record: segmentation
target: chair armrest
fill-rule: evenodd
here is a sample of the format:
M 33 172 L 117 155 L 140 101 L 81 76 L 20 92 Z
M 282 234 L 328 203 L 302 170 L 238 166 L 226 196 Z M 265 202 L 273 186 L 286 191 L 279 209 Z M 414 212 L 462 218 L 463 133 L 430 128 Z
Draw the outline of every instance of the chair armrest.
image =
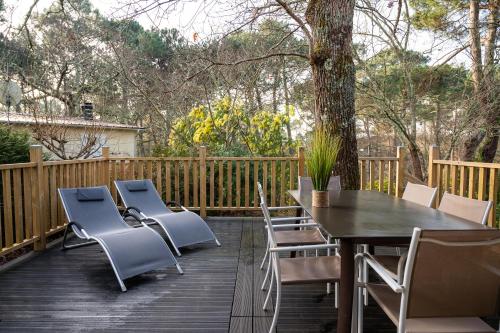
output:
M 122 218 L 132 217 L 137 221 L 139 222 L 144 219 L 142 218 L 137 214 L 133 212 L 129 211 L 130 212 L 125 212 L 122 214 Z
M 301 206 L 282 206 L 280 207 L 268 207 L 268 210 L 271 211 L 287 210 L 294 209 L 303 209 L 303 207 Z
M 67 224 L 66 228 L 68 229 L 74 227 L 72 226 L 76 226 L 83 235 L 88 239 L 90 238 L 90 237 L 85 230 L 80 224 L 75 221 L 71 221 Z
M 269 251 L 274 252 L 278 252 L 278 253 L 282 252 L 301 251 L 315 250 L 328 249 L 333 249 L 340 248 L 340 246 L 336 244 L 319 244 L 317 245 L 311 245 L 293 246 L 273 247 L 269 249 Z
M 404 288 L 398 282 L 394 280 L 384 267 L 378 262 L 362 253 L 359 254 L 355 256 L 358 257 L 356 258 L 360 257 L 375 271 L 378 275 L 394 292 L 398 293 L 402 293 Z
M 271 218 L 271 222 L 279 222 L 296 221 L 305 221 L 314 219 L 311 217 L 273 217 L 275 218 Z
M 299 228 L 306 227 L 311 227 L 319 228 L 320 226 L 316 223 L 305 223 L 303 224 L 285 224 L 273 225 L 273 230 L 280 229 L 294 228 L 301 227 Z M 265 227 L 267 228 L 267 224 Z
M 168 201 L 165 203 L 168 207 L 170 205 L 174 205 L 184 210 L 184 211 L 188 211 L 189 210 L 175 201 Z

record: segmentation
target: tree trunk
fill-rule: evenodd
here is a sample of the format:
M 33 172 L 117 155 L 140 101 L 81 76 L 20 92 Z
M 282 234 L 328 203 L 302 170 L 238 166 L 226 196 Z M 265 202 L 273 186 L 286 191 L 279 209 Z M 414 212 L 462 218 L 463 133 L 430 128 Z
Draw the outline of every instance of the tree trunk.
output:
M 282 78 L 283 82 L 284 98 L 286 115 L 289 117 L 290 116 L 289 103 L 288 83 L 287 79 L 286 70 L 286 65 L 285 60 L 283 57 L 282 66 Z M 288 137 L 289 142 L 292 142 L 292 135 L 290 122 L 289 120 L 286 124 L 287 137 Z M 293 152 L 293 149 L 290 145 L 289 150 L 289 151 L 290 156 Z
M 486 111 L 487 106 L 484 102 L 485 97 L 482 91 L 483 72 L 482 67 L 481 45 L 479 25 L 479 0 L 470 0 L 469 11 L 469 35 L 470 49 L 472 64 L 471 70 L 475 103 L 480 110 Z M 465 161 L 470 161 L 474 159 L 474 156 L 477 149 L 486 135 L 484 129 L 478 127 L 485 124 L 474 124 L 477 129 L 465 140 L 463 153 L 461 158 Z
M 423 177 L 422 165 L 420 157 L 420 149 L 415 144 L 411 143 L 409 145 L 409 153 L 412 165 L 413 173 L 414 176 L 419 179 L 421 180 L 425 179 Z
M 441 118 L 441 104 L 439 100 L 439 98 L 436 102 L 436 114 L 434 130 L 434 144 L 438 147 L 440 147 L 440 138 Z
M 333 133 L 340 135 L 342 139 L 342 146 L 338 157 L 338 161 L 334 169 L 334 173 L 340 175 L 343 188 L 348 189 L 359 189 L 359 177 L 358 158 L 356 134 L 354 100 L 355 84 L 355 70 L 352 55 L 352 37 L 354 0 L 309 0 L 306 17 L 312 31 L 312 39 L 310 47 L 310 61 L 312 68 L 315 96 L 315 114 L 316 124 L 326 127 Z

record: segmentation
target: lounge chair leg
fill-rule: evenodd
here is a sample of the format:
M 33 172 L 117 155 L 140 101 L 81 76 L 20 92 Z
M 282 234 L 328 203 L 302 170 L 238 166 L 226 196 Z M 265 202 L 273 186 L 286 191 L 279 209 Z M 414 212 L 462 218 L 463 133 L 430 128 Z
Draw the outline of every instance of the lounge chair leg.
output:
M 182 256 L 178 248 L 174 245 L 173 246 L 175 250 L 177 255 L 180 257 Z
M 217 238 L 215 236 L 214 239 L 216 243 L 216 244 L 219 248 L 221 245 L 221 244 Z
M 127 290 L 127 289 L 124 283 L 121 279 L 117 277 L 120 287 L 122 292 L 126 292 Z
M 97 242 L 95 241 L 91 241 L 83 242 L 78 244 L 70 245 L 66 245 L 67 238 L 69 231 L 70 226 L 68 225 L 65 230 L 63 239 L 61 247 L 61 250 L 67 250 L 82 247 L 97 244 Z
M 181 274 L 182 275 L 183 273 L 184 275 L 184 273 L 181 267 L 178 263 L 176 263 L 176 267 L 180 275 Z

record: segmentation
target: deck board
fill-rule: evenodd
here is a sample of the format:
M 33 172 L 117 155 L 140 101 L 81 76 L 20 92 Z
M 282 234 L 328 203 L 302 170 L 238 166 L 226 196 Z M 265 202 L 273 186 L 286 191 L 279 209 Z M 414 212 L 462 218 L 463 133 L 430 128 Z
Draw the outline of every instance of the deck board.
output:
M 19 265 L 0 273 L 0 332 L 177 332 L 208 333 L 212 332 L 253 333 L 267 332 L 272 319 L 273 311 L 262 311 L 262 303 L 266 294 L 259 289 L 264 273 L 259 267 L 265 248 L 265 233 L 262 221 L 258 219 L 254 221 L 208 221 L 222 244 L 220 248 L 211 243 L 183 250 L 179 261 L 185 272 L 182 276 L 173 268 L 151 272 L 126 280 L 127 293 L 121 292 L 105 255 L 98 246 L 86 247 L 63 252 L 56 248 L 50 249 Z M 325 284 L 300 286 L 285 286 L 277 332 L 335 332 L 336 314 L 333 295 L 326 295 Z M 392 333 L 396 331 L 393 325 L 372 301 L 365 311 L 365 332 Z

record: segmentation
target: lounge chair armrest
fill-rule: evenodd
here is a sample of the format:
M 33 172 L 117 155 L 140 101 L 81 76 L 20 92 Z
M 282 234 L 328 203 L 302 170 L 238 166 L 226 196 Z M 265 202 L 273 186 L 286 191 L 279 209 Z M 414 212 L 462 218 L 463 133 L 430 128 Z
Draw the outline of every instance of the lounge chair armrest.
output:
M 132 210 L 136 211 L 137 213 L 142 214 L 142 211 L 136 207 L 132 206 L 128 206 L 130 207 L 126 207 L 123 214 L 124 216 L 127 212 L 128 213 Z
M 295 221 L 305 221 L 314 219 L 311 217 L 273 217 L 275 218 L 271 218 L 271 222 L 278 222 Z
M 166 204 L 167 206 L 172 205 L 174 205 L 184 210 L 184 211 L 188 211 L 189 210 L 175 201 L 167 201 Z
M 90 237 L 85 230 L 80 224 L 75 221 L 70 221 L 67 225 L 66 230 L 73 227 L 74 226 L 76 226 L 83 235 L 88 239 L 90 238 Z
M 340 248 L 340 246 L 336 244 L 319 244 L 317 245 L 311 245 L 293 246 L 273 247 L 269 249 L 269 251 L 274 252 L 282 252 L 301 251 L 315 250 L 330 249 L 336 249 Z
M 137 214 L 133 212 L 129 211 L 130 212 L 126 212 L 121 216 L 124 218 L 128 217 L 132 217 L 137 221 L 139 222 L 145 219 L 143 218 Z
M 311 227 L 309 228 L 315 227 L 313 228 L 318 228 L 320 227 L 319 224 L 315 223 L 306 223 L 302 224 L 287 224 L 273 225 L 273 228 L 274 230 L 279 229 L 296 228 L 301 227 L 299 228 L 307 227 Z M 267 224 L 266 227 L 267 229 Z
M 381 264 L 375 260 L 367 256 L 366 254 L 361 253 L 355 256 L 357 260 L 360 257 L 374 270 L 377 274 L 394 292 L 398 293 L 402 293 L 404 288 L 396 281 L 393 278 Z
M 303 209 L 303 207 L 301 206 L 283 206 L 281 207 L 268 207 L 268 210 L 271 211 L 287 210 L 294 209 Z

